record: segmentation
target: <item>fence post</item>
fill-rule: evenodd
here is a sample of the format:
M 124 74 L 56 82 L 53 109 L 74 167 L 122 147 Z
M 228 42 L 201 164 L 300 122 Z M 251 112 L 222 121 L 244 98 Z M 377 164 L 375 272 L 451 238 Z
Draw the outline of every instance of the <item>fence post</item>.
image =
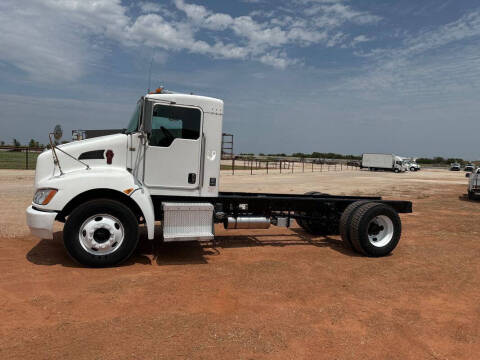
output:
M 267 160 L 266 165 L 266 172 L 268 175 L 268 166 L 269 162 Z
M 304 168 L 305 163 L 305 159 L 302 159 L 302 172 L 306 171 L 305 170 L 305 166 Z
M 26 168 L 28 171 L 28 152 L 29 148 L 27 146 L 26 151 Z
M 281 159 L 279 163 L 280 167 L 279 165 L 280 171 L 280 175 L 282 171 L 282 163 Z
M 294 161 L 290 164 L 292 164 L 292 173 L 294 173 L 294 169 L 295 163 Z
M 253 159 L 252 161 L 251 159 L 250 164 L 251 175 L 253 175 Z
M 235 163 L 235 157 L 232 157 L 232 175 L 234 175 Z

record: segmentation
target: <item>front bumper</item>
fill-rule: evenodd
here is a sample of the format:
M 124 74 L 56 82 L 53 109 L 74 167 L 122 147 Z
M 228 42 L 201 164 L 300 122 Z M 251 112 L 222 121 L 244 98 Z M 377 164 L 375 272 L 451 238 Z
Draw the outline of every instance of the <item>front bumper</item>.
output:
M 39 211 L 35 209 L 31 206 L 29 206 L 26 211 L 27 226 L 29 226 L 30 230 L 33 235 L 43 239 L 53 239 L 53 226 L 57 213 L 55 212 Z

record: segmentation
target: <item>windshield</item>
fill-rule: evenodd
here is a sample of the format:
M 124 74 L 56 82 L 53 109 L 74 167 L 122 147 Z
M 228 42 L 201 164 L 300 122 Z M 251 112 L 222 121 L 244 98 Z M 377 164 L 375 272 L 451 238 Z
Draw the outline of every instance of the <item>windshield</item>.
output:
M 137 131 L 139 126 L 139 121 L 141 110 L 141 101 L 138 101 L 138 102 L 134 111 L 131 117 L 127 127 L 126 133 L 131 133 Z

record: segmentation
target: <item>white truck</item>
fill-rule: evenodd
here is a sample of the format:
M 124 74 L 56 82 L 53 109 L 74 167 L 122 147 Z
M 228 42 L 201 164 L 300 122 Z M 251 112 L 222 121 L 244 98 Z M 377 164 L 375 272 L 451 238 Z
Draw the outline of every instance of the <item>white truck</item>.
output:
M 480 199 L 480 168 L 478 168 L 474 170 L 473 169 L 472 173 L 466 173 L 466 177 L 470 178 L 469 179 L 468 188 L 468 198 L 471 200 L 476 200 Z
M 302 195 L 228 192 L 219 192 L 220 161 L 223 113 L 223 101 L 213 98 L 168 92 L 158 89 L 139 99 L 127 128 L 123 133 L 83 140 L 53 147 L 38 156 L 35 177 L 35 193 L 32 204 L 27 208 L 27 222 L 33 234 L 41 238 L 52 239 L 54 221 L 64 222 L 63 239 L 67 252 L 81 264 L 94 267 L 114 266 L 128 259 L 136 248 L 139 238 L 139 226 L 145 226 L 148 239 L 153 240 L 156 235 L 166 241 L 214 241 L 214 223 L 222 223 L 226 229 L 267 228 L 271 225 L 288 227 L 294 218 L 305 231 L 314 234 L 341 234 L 344 243 L 355 251 L 368 256 L 385 256 L 396 247 L 401 235 L 401 223 L 398 213 L 412 213 L 412 203 L 407 201 L 387 201 L 377 197 L 334 196 L 315 192 Z M 161 221 L 161 234 L 155 234 L 155 221 Z
M 413 160 L 409 161 L 407 165 L 409 170 L 412 171 L 419 171 L 421 169 L 420 165 L 415 161 L 417 160 Z
M 404 167 L 408 170 L 413 172 L 414 171 L 418 171 L 421 169 L 420 165 L 416 162 L 416 158 L 403 158 L 404 163 Z
M 384 170 L 393 171 L 397 173 L 401 172 L 405 172 L 406 168 L 404 162 L 402 158 L 393 154 L 364 153 L 362 156 L 362 168 L 367 168 L 372 171 Z

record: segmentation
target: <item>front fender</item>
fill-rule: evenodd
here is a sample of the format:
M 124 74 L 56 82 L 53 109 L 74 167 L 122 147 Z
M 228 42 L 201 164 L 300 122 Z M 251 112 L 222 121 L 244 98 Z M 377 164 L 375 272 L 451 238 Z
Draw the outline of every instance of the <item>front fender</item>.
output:
M 142 211 L 143 213 L 147 230 L 148 239 L 153 241 L 154 237 L 154 225 L 155 219 L 154 208 L 152 200 L 148 189 L 144 188 L 140 188 L 131 194 L 131 198 L 135 201 Z
M 123 194 L 129 194 L 130 198 L 138 205 L 143 214 L 147 228 L 148 238 L 153 240 L 154 236 L 154 210 L 152 201 L 148 189 L 143 188 L 130 172 L 123 169 L 113 168 L 102 168 L 84 169 L 49 178 L 41 181 L 37 184 L 38 188 L 54 188 L 59 190 L 48 205 L 40 205 L 34 204 L 37 209 L 49 211 L 62 211 L 69 202 L 76 197 L 91 190 L 100 189 L 107 189 L 117 191 Z
M 37 184 L 37 188 L 54 188 L 59 191 L 52 199 L 49 204 L 42 206 L 36 205 L 37 208 L 53 211 L 61 211 L 69 201 L 78 195 L 87 191 L 95 189 L 109 189 L 123 192 L 129 189 L 135 190 L 141 187 L 131 173 L 123 169 L 113 168 L 95 168 L 90 170 L 84 169 L 68 173 L 58 176 L 51 177 L 41 181 Z

